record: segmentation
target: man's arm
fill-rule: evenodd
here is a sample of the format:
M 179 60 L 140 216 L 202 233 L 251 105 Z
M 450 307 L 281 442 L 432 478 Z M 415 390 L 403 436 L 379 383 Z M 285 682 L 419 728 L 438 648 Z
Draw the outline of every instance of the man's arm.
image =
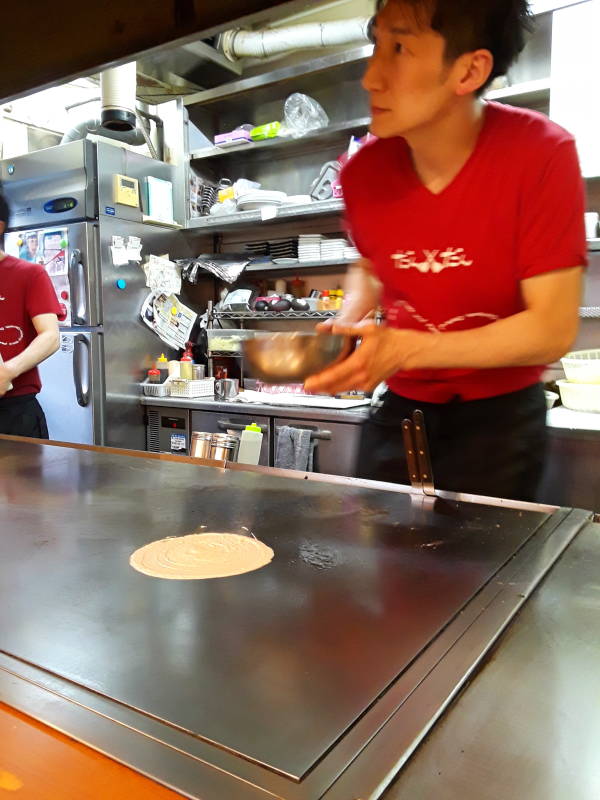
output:
M 56 314 L 39 314 L 31 319 L 37 334 L 36 338 L 18 355 L 3 364 L 0 364 L 0 396 L 4 395 L 15 378 L 38 365 L 59 349 L 59 329 Z
M 548 272 L 521 282 L 521 287 L 525 310 L 508 318 L 469 331 L 434 333 L 374 326 L 334 326 L 333 331 L 362 337 L 362 345 L 344 362 L 308 380 L 306 386 L 308 391 L 334 393 L 354 388 L 369 391 L 398 370 L 429 369 L 478 369 L 520 366 L 534 366 L 554 362 L 568 351 L 574 342 L 578 328 L 582 278 L 582 267 Z

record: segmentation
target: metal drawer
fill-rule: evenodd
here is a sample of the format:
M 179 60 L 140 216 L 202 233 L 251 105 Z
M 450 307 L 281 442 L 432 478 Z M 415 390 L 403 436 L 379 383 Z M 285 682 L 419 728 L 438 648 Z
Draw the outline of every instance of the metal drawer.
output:
M 240 433 L 247 426 L 254 422 L 263 428 L 263 438 L 259 465 L 268 467 L 270 463 L 270 430 L 269 417 L 226 412 L 206 411 L 191 411 L 191 432 L 207 432 L 211 433 L 224 432 Z
M 289 419 L 275 417 L 274 422 L 274 458 L 276 454 L 278 430 L 283 426 L 312 430 L 316 435 L 316 471 L 325 474 L 353 477 L 356 473 L 356 466 L 361 430 L 361 424 L 341 423 L 334 423 L 301 419 Z

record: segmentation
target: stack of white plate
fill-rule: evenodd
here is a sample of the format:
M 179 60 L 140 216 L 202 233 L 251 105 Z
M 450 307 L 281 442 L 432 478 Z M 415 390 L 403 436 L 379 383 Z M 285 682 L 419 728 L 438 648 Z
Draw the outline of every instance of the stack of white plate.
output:
M 317 261 L 321 260 L 321 242 L 324 237 L 320 234 L 304 234 L 298 236 L 298 257 L 300 261 Z
M 286 200 L 287 196 L 284 192 L 261 190 L 255 190 L 243 195 L 237 202 L 237 207 L 239 211 L 244 211 L 253 210 L 281 205 Z
M 347 244 L 347 245 L 344 249 L 344 259 L 348 261 L 354 261 L 360 259 L 360 254 L 357 248 Z
M 312 203 L 312 199 L 310 195 L 292 195 L 287 197 L 284 204 L 299 205 L 308 205 Z
M 321 260 L 328 261 L 344 260 L 344 254 L 347 243 L 345 239 L 324 239 L 321 243 L 320 247 L 321 253 Z

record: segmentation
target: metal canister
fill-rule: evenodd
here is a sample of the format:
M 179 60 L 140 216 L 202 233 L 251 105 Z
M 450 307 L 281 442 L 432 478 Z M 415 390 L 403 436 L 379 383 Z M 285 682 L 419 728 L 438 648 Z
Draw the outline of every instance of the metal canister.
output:
M 210 459 L 211 457 L 211 452 L 212 434 L 205 432 L 193 432 L 191 438 L 191 457 Z
M 238 437 L 227 434 L 222 434 L 218 433 L 212 435 L 210 458 L 214 460 L 225 461 L 235 461 L 237 450 L 239 445 L 239 441 Z
M 192 380 L 203 380 L 205 377 L 205 365 L 194 364 L 192 367 Z

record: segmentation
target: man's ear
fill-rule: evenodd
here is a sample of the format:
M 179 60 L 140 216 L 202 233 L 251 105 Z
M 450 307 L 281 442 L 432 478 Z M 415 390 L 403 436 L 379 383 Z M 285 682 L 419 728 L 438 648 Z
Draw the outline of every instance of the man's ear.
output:
M 481 49 L 476 51 L 464 54 L 457 59 L 457 80 L 456 92 L 460 95 L 465 95 L 479 91 L 487 82 L 493 70 L 494 60 L 491 52 L 485 49 Z

